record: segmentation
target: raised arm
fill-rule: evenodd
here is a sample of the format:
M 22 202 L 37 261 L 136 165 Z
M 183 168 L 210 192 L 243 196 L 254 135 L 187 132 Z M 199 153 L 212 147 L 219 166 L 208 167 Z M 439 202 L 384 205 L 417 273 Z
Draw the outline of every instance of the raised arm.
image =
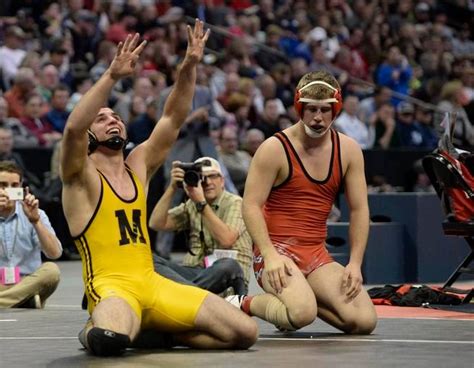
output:
M 186 54 L 184 59 L 178 70 L 176 81 L 170 94 L 165 104 L 163 114 L 157 123 L 149 139 L 138 146 L 131 152 L 127 159 L 127 164 L 141 175 L 145 174 L 147 183 L 152 175 L 163 162 L 172 146 L 178 137 L 179 131 L 185 120 L 190 110 L 194 93 L 196 80 L 196 66 L 202 58 L 204 47 L 209 36 L 210 30 L 204 31 L 202 21 L 196 19 L 194 30 L 189 26 L 187 27 L 188 35 L 188 44 Z
M 119 43 L 115 57 L 110 66 L 103 75 L 81 99 L 71 113 L 66 124 L 61 145 L 60 172 L 62 180 L 66 183 L 75 178 L 79 177 L 86 167 L 88 142 L 87 130 L 95 119 L 101 107 L 105 106 L 111 91 L 114 85 L 119 79 L 127 76 L 133 73 L 140 54 L 145 47 L 146 41 L 144 41 L 138 46 L 139 35 L 135 33 L 135 36 L 128 35 L 124 42 Z
M 183 182 L 184 174 L 184 170 L 178 167 L 179 161 L 174 161 L 170 174 L 170 184 L 155 206 L 149 220 L 149 227 L 154 230 L 159 231 L 170 231 L 176 229 L 176 225 L 172 217 L 168 214 L 172 201 L 174 195 L 178 189 L 178 182 Z

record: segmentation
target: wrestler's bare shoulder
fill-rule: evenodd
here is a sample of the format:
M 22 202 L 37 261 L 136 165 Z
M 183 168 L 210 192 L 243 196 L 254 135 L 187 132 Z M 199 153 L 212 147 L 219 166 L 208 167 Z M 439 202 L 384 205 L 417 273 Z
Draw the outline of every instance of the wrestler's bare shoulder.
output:
M 73 235 L 79 234 L 85 227 L 94 212 L 100 197 L 101 187 L 99 174 L 93 165 L 86 165 L 83 171 L 66 182 L 63 183 L 63 189 L 62 198 L 63 208 L 70 230 Z

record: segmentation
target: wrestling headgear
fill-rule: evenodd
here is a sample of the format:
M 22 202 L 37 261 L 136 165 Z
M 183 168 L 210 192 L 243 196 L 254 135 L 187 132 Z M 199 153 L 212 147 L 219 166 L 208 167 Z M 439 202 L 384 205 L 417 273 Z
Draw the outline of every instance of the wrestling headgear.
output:
M 341 91 L 326 82 L 320 80 L 316 80 L 309 83 L 304 86 L 300 89 L 296 91 L 294 98 L 294 105 L 295 109 L 300 117 L 301 118 L 303 114 L 304 103 L 331 103 L 332 109 L 333 121 L 342 109 L 342 98 Z M 307 88 L 314 85 L 322 85 L 328 88 L 334 92 L 331 98 L 319 100 L 310 98 L 301 97 L 301 92 Z

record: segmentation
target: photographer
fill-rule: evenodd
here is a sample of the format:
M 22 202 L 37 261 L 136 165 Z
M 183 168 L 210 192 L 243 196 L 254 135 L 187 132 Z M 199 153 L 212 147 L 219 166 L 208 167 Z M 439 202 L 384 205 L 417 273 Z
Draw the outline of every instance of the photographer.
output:
M 39 207 L 39 202 L 27 187 L 24 193 L 22 186 L 22 171 L 15 163 L 7 161 L 0 161 L 0 308 L 20 307 L 33 308 L 43 308 L 46 300 L 55 290 L 59 282 L 59 269 L 56 264 L 49 262 L 41 264 L 41 250 L 48 258 L 55 259 L 60 258 L 62 251 L 61 243 L 57 238 L 47 216 Z
M 208 157 L 203 157 L 192 163 L 173 162 L 170 185 L 156 205 L 150 218 L 149 225 L 153 230 L 172 231 L 189 230 L 190 250 L 183 260 L 183 267 L 158 256 L 154 256 L 155 270 L 160 274 L 173 280 L 184 283 L 190 283 L 215 293 L 221 293 L 229 287 L 233 287 L 235 293 L 240 294 L 238 290 L 247 291 L 250 272 L 250 267 L 252 260 L 252 250 L 251 241 L 242 218 L 241 207 L 242 199 L 238 196 L 224 190 L 224 180 L 219 163 L 215 159 Z M 170 209 L 172 199 L 179 187 L 183 187 L 189 198 L 186 202 Z

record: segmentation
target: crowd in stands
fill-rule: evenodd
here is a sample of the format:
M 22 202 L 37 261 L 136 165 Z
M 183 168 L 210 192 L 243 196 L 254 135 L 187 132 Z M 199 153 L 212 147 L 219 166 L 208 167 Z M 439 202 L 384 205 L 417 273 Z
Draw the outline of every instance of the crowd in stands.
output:
M 293 105 L 295 83 L 309 70 L 324 69 L 334 74 L 343 88 L 344 108 L 334 125 L 337 129 L 353 138 L 365 149 L 417 148 L 430 150 L 436 147 L 444 111 L 457 112 L 457 123 L 454 140 L 457 147 L 472 150 L 474 143 L 474 43 L 473 39 L 474 7 L 470 1 L 408 0 L 328 0 L 324 1 L 282 0 L 46 0 L 2 0 L 0 6 L 0 125 L 13 132 L 14 147 L 54 147 L 60 139 L 70 111 L 80 98 L 104 72 L 114 56 L 118 42 L 123 41 L 128 33 L 138 32 L 148 43 L 140 61 L 137 75 L 118 84 L 108 103 L 127 122 L 131 144 L 138 144 L 147 138 L 159 116 L 186 48 L 186 22 L 194 18 L 201 18 L 212 30 L 205 56 L 198 70 L 198 84 L 192 110 L 181 137 L 207 137 L 206 145 L 189 160 L 205 155 L 217 157 L 224 164 L 238 191 L 242 193 L 251 156 L 262 141 L 297 120 Z

